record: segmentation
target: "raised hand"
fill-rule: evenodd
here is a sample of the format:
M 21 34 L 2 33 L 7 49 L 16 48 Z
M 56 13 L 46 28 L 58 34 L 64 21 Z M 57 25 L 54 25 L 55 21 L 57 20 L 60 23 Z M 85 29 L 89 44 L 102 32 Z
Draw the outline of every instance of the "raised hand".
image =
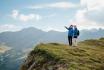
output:
M 66 26 L 63 27 L 68 28 Z
M 67 30 L 69 28 L 65 26 L 64 26 Z

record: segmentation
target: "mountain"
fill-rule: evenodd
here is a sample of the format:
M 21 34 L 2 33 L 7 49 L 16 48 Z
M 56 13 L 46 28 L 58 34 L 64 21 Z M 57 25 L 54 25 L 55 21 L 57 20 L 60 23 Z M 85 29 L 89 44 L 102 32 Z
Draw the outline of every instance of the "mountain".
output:
M 32 46 L 33 46 L 34 43 L 37 43 L 39 38 L 44 32 L 40 30 L 33 28 L 26 28 L 28 29 L 24 29 L 20 31 L 16 32 L 4 32 L 0 34 L 0 43 L 4 43 L 9 46 L 13 48 L 20 48 L 21 49 L 25 47 L 26 48 Z
M 20 31 L 14 32 L 6 32 L 0 33 L 0 41 L 1 45 L 2 43 L 7 45 L 8 46 L 12 47 L 13 48 L 18 49 L 20 50 L 25 48 L 29 48 L 33 47 L 33 46 L 38 44 L 39 43 L 43 42 L 47 43 L 52 42 L 63 43 L 67 43 L 67 32 L 50 31 L 46 32 L 36 28 L 30 27 L 31 28 L 26 28 Z M 102 29 L 96 29 L 98 30 L 94 29 L 92 30 L 84 30 L 80 31 L 80 35 L 79 40 L 94 39 L 102 37 L 104 37 L 104 30 Z
M 56 43 L 52 43 L 44 44 L 42 43 L 36 46 L 30 53 L 23 64 L 21 66 L 21 70 L 104 70 L 104 38 L 100 38 L 102 39 L 94 40 L 95 39 L 87 40 L 83 41 L 78 44 L 78 47 L 71 47 L 67 45 L 63 44 Z
M 99 28 L 101 29 L 97 29 L 87 30 L 82 30 L 79 38 L 80 40 L 93 39 L 98 39 L 102 37 L 104 37 L 104 29 L 103 29 Z

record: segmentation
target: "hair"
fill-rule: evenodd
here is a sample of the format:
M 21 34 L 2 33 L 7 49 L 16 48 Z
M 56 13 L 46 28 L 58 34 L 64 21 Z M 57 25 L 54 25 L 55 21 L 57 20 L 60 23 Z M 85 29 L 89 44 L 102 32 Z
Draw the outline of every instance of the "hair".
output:
M 70 25 L 70 27 L 73 27 L 73 25 Z

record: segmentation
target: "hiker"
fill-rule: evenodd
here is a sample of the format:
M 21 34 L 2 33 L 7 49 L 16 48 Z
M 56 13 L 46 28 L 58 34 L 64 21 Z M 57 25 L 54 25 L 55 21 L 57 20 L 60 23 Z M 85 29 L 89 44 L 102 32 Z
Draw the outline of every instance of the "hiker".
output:
M 69 28 L 65 26 L 65 27 L 68 31 L 68 38 L 69 46 L 72 46 L 72 42 L 73 32 L 73 25 L 69 25 L 71 26 Z
M 74 25 L 73 34 L 73 40 L 72 38 L 73 42 L 73 46 L 75 46 L 76 48 L 77 44 L 77 39 L 79 35 L 79 31 L 76 25 Z

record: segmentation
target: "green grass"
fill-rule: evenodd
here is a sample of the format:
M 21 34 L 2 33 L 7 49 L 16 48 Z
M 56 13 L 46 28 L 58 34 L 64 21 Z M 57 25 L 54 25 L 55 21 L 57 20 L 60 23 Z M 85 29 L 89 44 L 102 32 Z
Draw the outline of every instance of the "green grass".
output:
M 55 69 L 55 70 L 60 70 L 58 68 L 61 68 L 62 67 L 63 69 L 61 69 L 61 70 L 104 70 L 104 38 L 102 38 L 98 40 L 86 40 L 86 41 L 81 42 L 78 44 L 78 47 L 70 47 L 71 46 L 65 45 L 65 44 L 58 44 L 58 43 L 48 43 L 48 44 L 40 44 L 36 46 L 33 51 L 31 51 L 31 53 L 29 55 L 27 60 L 29 59 L 31 61 L 27 63 L 28 64 L 28 67 L 27 68 L 29 68 L 29 66 L 31 66 L 31 65 L 33 62 L 36 62 L 36 64 L 33 69 L 35 69 L 35 70 L 44 70 L 45 69 L 45 70 L 49 70 L 49 68 L 52 68 L 52 70 L 54 70 L 53 68 L 55 68 L 55 65 L 57 69 Z M 26 69 L 22 69 L 22 70 L 26 70 Z M 42 68 L 44 68 L 42 69 Z

